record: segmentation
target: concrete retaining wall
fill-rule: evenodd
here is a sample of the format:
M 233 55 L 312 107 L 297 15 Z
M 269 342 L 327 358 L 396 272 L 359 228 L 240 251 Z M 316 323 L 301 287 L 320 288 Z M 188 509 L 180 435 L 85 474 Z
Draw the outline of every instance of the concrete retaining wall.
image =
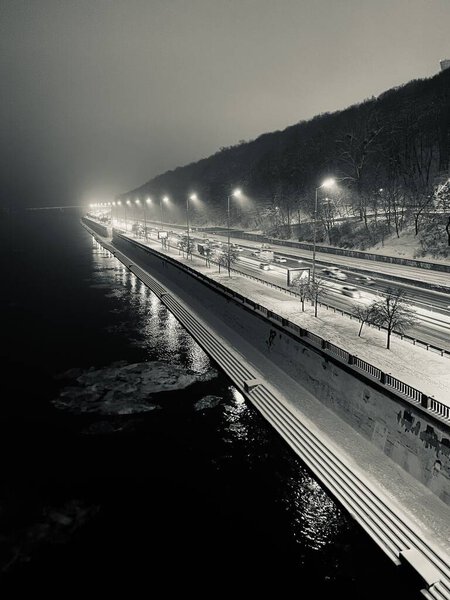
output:
M 242 339 L 244 347 L 249 342 L 262 354 L 269 357 L 272 363 L 310 392 L 362 435 L 382 450 L 388 456 L 425 485 L 450 506 L 450 429 L 442 422 L 414 405 L 397 398 L 379 385 L 365 379 L 363 374 L 356 374 L 332 358 L 309 346 L 305 342 L 251 310 L 192 276 L 181 267 L 166 260 L 156 252 L 143 250 L 132 241 L 116 237 L 113 244 L 141 266 L 145 268 L 189 305 L 207 323 L 213 328 L 220 328 L 221 336 L 228 330 L 230 342 L 236 344 L 236 334 Z

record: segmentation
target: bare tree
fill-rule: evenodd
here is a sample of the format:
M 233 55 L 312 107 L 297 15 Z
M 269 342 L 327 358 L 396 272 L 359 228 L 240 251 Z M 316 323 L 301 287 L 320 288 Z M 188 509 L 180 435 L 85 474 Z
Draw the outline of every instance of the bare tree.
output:
M 302 313 L 305 310 L 304 305 L 305 301 L 309 296 L 309 290 L 310 286 L 309 282 L 307 278 L 296 277 L 292 282 L 292 286 L 295 292 L 299 297 L 301 302 L 302 308 Z
M 183 235 L 180 242 L 179 243 L 179 247 L 183 253 L 186 252 L 186 256 L 188 259 L 190 254 L 192 257 L 192 254 L 195 249 L 195 243 L 190 237 L 189 239 L 187 235 Z
M 372 305 L 374 313 L 373 321 L 387 329 L 387 343 L 386 348 L 390 350 L 390 341 L 392 332 L 395 331 L 401 333 L 415 324 L 417 320 L 415 316 L 415 312 L 405 300 L 405 291 L 399 288 L 388 288 L 383 299 L 374 302 Z
M 450 248 L 450 178 L 443 183 L 437 186 L 434 195 L 434 201 L 437 211 L 444 215 L 446 222 L 445 229 L 447 236 L 447 244 Z
M 223 254 L 223 250 L 219 248 L 214 248 L 210 251 L 209 258 L 209 262 L 213 261 L 214 262 L 218 265 L 219 269 L 219 274 L 221 271 L 221 266 L 223 266 L 223 260 L 222 258 Z
M 354 306 L 352 311 L 354 316 L 359 319 L 360 323 L 360 327 L 358 335 L 360 338 L 364 324 L 373 324 L 376 322 L 376 318 L 377 314 L 373 303 L 371 305 L 363 305 L 359 304 Z
M 226 248 L 224 256 L 225 264 L 227 268 L 228 272 L 228 276 L 230 276 L 230 270 L 231 266 L 235 263 L 239 255 L 239 254 L 236 248 L 231 245 L 230 245 Z
M 308 296 L 313 304 L 314 306 L 314 316 L 317 317 L 318 303 L 320 297 L 325 293 L 326 289 L 325 282 L 321 279 L 316 277 L 315 279 L 310 281 L 309 286 Z
M 213 260 L 218 263 L 220 274 L 221 267 L 225 267 L 228 271 L 228 276 L 231 276 L 230 270 L 233 263 L 237 261 L 238 254 L 237 250 L 230 246 L 228 246 L 224 249 L 215 249 L 213 252 Z

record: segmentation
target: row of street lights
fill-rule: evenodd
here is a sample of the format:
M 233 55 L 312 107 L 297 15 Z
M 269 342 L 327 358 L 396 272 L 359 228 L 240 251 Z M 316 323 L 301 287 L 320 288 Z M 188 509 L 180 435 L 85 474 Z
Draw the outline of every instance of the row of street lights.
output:
M 194 192 L 186 197 L 186 216 L 187 238 L 187 255 L 189 255 L 190 241 L 190 201 L 198 201 L 198 196 Z M 230 243 L 230 198 L 238 198 L 242 195 L 240 189 L 235 189 L 227 198 L 227 215 L 228 237 L 228 247 Z M 91 204 L 90 207 L 110 207 L 111 212 L 110 217 L 112 224 L 112 206 L 122 206 L 121 200 L 111 202 L 96 204 Z M 165 196 L 160 198 L 160 221 L 161 231 L 163 228 L 163 204 L 169 201 L 169 197 Z M 143 204 L 145 234 L 147 239 L 147 230 L 146 205 L 152 204 L 152 200 L 149 196 Z M 128 222 L 127 215 L 127 207 L 132 205 L 131 201 L 127 199 L 124 204 L 125 210 L 125 221 Z M 139 198 L 134 201 L 137 206 L 142 206 Z
M 316 252 L 316 230 L 318 203 L 319 190 L 333 187 L 336 182 L 334 178 L 327 178 L 321 185 L 315 188 L 314 218 L 313 235 L 313 246 L 312 269 L 311 279 L 313 284 L 315 282 Z M 187 256 L 189 256 L 190 246 L 190 220 L 189 216 L 190 208 L 190 201 L 198 201 L 197 194 L 193 193 L 186 197 L 186 216 L 187 238 Z M 227 227 L 228 233 L 227 237 L 228 245 L 228 254 L 230 251 L 230 201 L 233 197 L 237 199 L 243 196 L 240 189 L 237 188 L 227 196 Z M 161 231 L 163 228 L 163 205 L 169 201 L 168 196 L 162 196 L 159 201 L 160 209 L 160 213 Z M 112 222 L 112 206 L 121 206 L 122 202 L 119 200 L 111 202 L 91 205 L 89 206 L 111 207 L 111 224 Z M 145 236 L 147 240 L 147 230 L 146 205 L 152 204 L 152 200 L 149 196 L 143 204 Z M 128 198 L 125 202 L 125 220 L 127 224 L 127 206 L 131 206 L 131 202 Z M 228 275 L 230 275 L 230 260 L 228 255 L 227 265 L 228 269 Z M 136 199 L 135 204 L 140 207 L 141 204 L 140 199 Z

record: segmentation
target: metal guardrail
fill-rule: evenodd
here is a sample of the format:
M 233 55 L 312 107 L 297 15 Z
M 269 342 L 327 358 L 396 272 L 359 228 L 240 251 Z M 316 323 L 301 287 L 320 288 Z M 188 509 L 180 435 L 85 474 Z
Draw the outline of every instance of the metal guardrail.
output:
M 176 267 L 187 272 L 195 278 L 218 290 L 224 295 L 229 296 L 245 305 L 251 310 L 261 312 L 270 320 L 274 322 L 280 327 L 287 330 L 295 335 L 303 341 L 307 339 L 311 346 L 325 354 L 332 354 L 339 361 L 364 374 L 368 378 L 381 384 L 392 391 L 405 400 L 412 402 L 431 412 L 436 417 L 447 424 L 450 422 L 450 408 L 437 400 L 432 396 L 428 395 L 385 372 L 364 360 L 333 344 L 272 311 L 247 298 L 218 282 L 213 280 L 187 265 L 181 263 L 175 259 L 126 236 L 116 232 L 118 237 L 137 246 L 145 252 L 159 256 Z

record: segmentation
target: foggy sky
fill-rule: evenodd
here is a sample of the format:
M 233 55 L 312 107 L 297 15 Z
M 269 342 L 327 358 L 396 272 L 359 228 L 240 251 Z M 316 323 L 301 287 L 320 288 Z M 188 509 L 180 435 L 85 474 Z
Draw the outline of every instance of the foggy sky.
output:
M 448 27 L 450 20 L 450 0 L 0 0 L 1 149 L 1 203 L 42 206 L 107 200 L 112 195 L 134 188 L 158 174 L 212 154 L 221 147 L 254 138 L 267 131 L 281 129 L 320 113 L 340 109 L 412 79 L 428 77 L 439 71 L 439 59 L 450 58 Z

